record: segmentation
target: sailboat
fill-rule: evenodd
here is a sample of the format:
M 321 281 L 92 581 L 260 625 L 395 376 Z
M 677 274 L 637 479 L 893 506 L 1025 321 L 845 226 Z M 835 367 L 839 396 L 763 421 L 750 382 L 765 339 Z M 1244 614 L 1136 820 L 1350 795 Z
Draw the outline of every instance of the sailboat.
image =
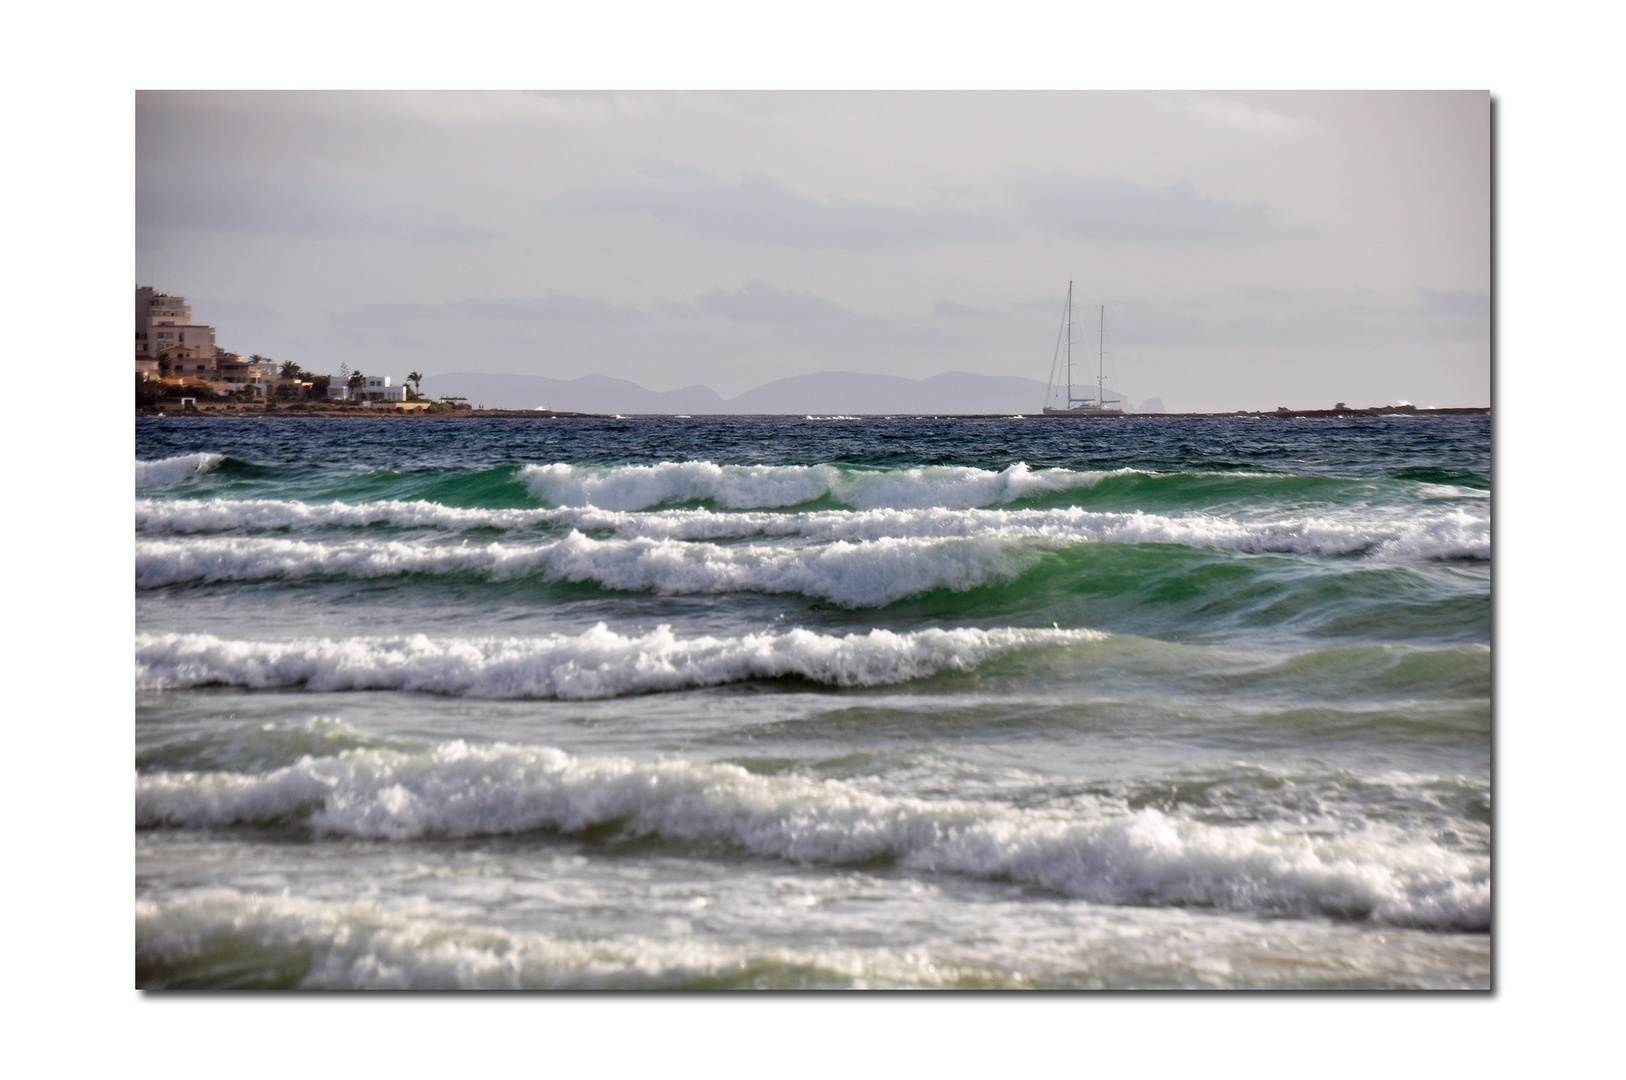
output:
M 1057 379 L 1057 368 L 1065 363 L 1066 404 L 1060 408 L 1044 405 L 1043 415 L 1123 415 L 1122 400 L 1115 399 L 1109 403 L 1104 392 L 1104 304 L 1101 309 L 1098 344 L 1098 364 L 1097 393 L 1094 397 L 1087 396 L 1087 383 L 1075 391 L 1072 351 L 1073 313 L 1073 282 L 1069 281 L 1065 310 L 1047 388 L 1046 402 L 1057 396 L 1060 389 Z

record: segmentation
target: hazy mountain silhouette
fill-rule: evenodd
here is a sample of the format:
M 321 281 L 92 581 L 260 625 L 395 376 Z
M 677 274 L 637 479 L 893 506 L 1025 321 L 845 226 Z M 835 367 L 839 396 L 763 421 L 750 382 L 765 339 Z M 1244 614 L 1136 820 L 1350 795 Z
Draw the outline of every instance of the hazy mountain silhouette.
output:
M 912 414 L 1006 414 L 1038 412 L 1044 402 L 1046 384 L 1029 378 L 951 372 L 925 379 L 847 372 L 823 372 L 778 379 L 726 401 L 708 387 L 698 385 L 667 392 L 652 391 L 631 382 L 596 374 L 566 381 L 536 376 L 459 373 L 425 377 L 424 392 L 433 396 L 456 395 L 488 408 L 527 409 L 546 407 L 561 411 L 633 414 L 836 414 L 859 415 Z

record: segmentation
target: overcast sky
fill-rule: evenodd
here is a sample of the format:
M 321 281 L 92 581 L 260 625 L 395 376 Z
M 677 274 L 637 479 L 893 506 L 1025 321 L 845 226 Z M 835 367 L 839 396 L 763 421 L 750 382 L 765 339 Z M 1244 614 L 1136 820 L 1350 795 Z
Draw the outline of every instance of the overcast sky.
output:
M 665 391 L 701 382 L 727 397 L 784 375 L 843 370 L 923 377 L 954 370 L 1047 379 L 1068 279 L 1087 322 L 1106 305 L 1108 368 L 1133 404 L 1158 396 L 1171 411 L 1411 403 L 1489 405 L 1490 169 L 1488 95 L 1482 92 L 1152 93 L 1148 92 L 342 93 L 161 91 L 136 95 L 136 283 L 186 295 L 226 349 L 295 360 L 320 373 L 348 365 L 378 374 L 488 372 L 571 378 L 601 372 Z

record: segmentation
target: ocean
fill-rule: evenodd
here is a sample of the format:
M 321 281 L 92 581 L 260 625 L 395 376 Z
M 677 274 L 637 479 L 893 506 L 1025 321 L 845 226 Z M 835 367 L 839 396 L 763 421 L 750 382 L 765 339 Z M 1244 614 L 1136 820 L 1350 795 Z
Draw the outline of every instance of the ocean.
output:
M 135 972 L 142 988 L 1489 988 L 1492 964 L 1491 448 L 1488 417 L 1039 420 L 694 416 L 599 419 L 137 419 L 135 492 Z

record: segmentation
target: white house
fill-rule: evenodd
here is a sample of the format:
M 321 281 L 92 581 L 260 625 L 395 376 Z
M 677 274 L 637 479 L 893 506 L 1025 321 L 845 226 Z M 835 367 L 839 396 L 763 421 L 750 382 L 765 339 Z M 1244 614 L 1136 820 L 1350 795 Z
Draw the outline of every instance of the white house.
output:
M 392 386 L 390 376 L 367 376 L 363 393 L 369 401 L 405 401 L 405 386 Z
M 391 376 L 364 376 L 365 382 L 362 387 L 353 388 L 343 384 L 331 383 L 328 389 L 329 400 L 347 401 L 384 402 L 399 402 L 405 400 L 405 386 L 392 386 Z

